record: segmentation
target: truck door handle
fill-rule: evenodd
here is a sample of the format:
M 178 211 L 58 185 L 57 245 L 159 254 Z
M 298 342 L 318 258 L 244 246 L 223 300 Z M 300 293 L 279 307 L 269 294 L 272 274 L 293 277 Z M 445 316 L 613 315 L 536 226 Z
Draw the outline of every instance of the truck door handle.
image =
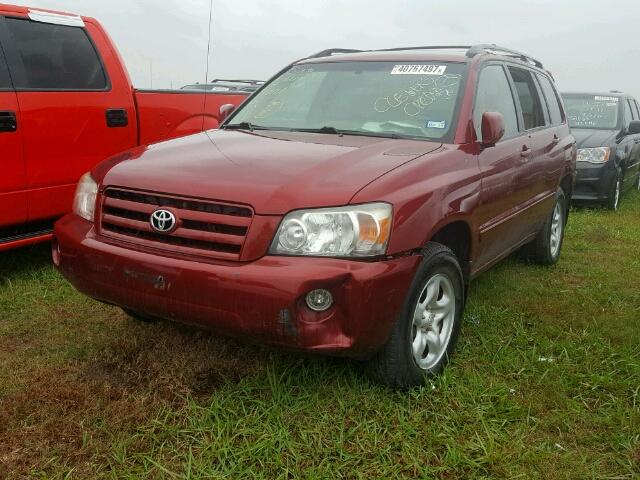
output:
M 126 127 L 128 124 L 128 115 L 126 109 L 106 109 L 106 123 L 108 127 Z
M 520 156 L 525 159 L 529 159 L 528 158 L 531 154 L 532 150 L 526 146 L 523 146 L 521 153 L 520 151 Z
M 554 136 L 551 142 L 551 145 L 557 145 L 560 141 L 560 140 L 558 136 L 554 134 Z
M 17 122 L 16 113 L 12 111 L 0 111 L 0 132 L 13 132 L 17 130 Z

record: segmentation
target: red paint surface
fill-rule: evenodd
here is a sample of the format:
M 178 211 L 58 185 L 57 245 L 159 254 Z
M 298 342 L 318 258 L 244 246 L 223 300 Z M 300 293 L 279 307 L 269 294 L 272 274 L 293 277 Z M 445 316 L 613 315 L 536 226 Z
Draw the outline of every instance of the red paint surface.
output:
M 454 143 L 445 145 L 426 141 L 284 132 L 212 131 L 130 151 L 97 166 L 92 172 L 102 194 L 116 188 L 204 201 L 223 202 L 252 208 L 253 216 L 240 253 L 237 257 L 199 255 L 183 249 L 172 251 L 140 238 L 114 238 L 100 232 L 101 207 L 97 207 L 95 226 L 71 214 L 57 223 L 55 233 L 61 249 L 59 268 L 78 289 L 95 298 L 170 319 L 201 324 L 246 338 L 308 350 L 363 356 L 376 350 L 384 342 L 401 309 L 421 257 L 415 253 L 444 228 L 455 223 L 471 232 L 468 268 L 471 278 L 533 238 L 550 212 L 557 189 L 563 180 L 572 181 L 575 174 L 575 142 L 566 124 L 520 135 L 489 148 L 480 147 L 472 127 L 472 110 L 478 71 L 484 62 L 504 58 L 484 54 L 469 60 L 459 57 L 446 58 L 469 62 Z M 295 209 L 384 201 L 393 205 L 393 223 L 386 257 L 368 261 L 268 256 L 268 248 L 284 215 Z M 304 304 L 304 295 L 313 288 L 329 288 L 336 302 L 328 314 L 313 314 Z M 403 62 L 445 58 L 412 51 L 402 55 Z M 372 54 L 374 60 L 397 60 L 393 54 Z M 527 161 L 521 154 L 523 146 L 532 149 Z M 289 312 L 289 322 L 282 323 L 282 312 Z M 153 283 L 161 275 L 162 286 Z

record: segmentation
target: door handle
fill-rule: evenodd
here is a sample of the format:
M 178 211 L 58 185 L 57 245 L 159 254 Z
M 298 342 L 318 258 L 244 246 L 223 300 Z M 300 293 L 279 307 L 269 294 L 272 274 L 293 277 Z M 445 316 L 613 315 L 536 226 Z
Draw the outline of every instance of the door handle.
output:
M 526 160 L 528 160 L 528 158 L 531 154 L 532 150 L 526 146 L 523 146 L 523 147 L 520 153 L 520 156 Z
M 560 141 L 559 137 L 558 136 L 554 134 L 554 136 L 551 142 L 552 145 L 557 145 Z
M 126 127 L 128 124 L 128 115 L 126 109 L 106 109 L 106 123 L 108 127 Z
M 12 111 L 0 111 L 0 132 L 13 132 L 17 130 L 17 122 L 16 113 Z

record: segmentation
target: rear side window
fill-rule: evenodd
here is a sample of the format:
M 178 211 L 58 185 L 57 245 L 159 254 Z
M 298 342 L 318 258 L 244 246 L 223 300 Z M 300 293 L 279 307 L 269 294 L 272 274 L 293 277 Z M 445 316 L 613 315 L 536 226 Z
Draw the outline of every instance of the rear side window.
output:
M 3 54 L 2 46 L 0 44 L 0 90 L 4 90 L 12 88 L 7 65 L 5 58 Z
M 529 71 L 512 67 L 508 67 L 513 79 L 521 108 L 525 130 L 529 130 L 540 127 L 545 125 L 545 120 L 542 106 L 532 74 Z
M 638 120 L 638 115 L 635 109 L 635 104 L 631 99 L 627 99 L 629 111 L 631 112 L 632 119 L 634 120 Z
M 107 88 L 107 81 L 105 73 L 96 51 L 83 28 L 49 24 L 14 18 L 6 18 L 6 25 L 22 63 L 24 75 L 17 75 L 15 89 L 76 90 L 101 90 Z
M 482 69 L 478 84 L 474 109 L 474 125 L 476 130 L 477 138 L 481 140 L 481 121 L 483 113 L 488 112 L 498 112 L 503 115 L 505 124 L 505 131 L 504 138 L 514 137 L 518 132 L 518 126 L 517 115 L 511 88 L 505 72 L 502 66 L 498 65 L 490 65 Z
M 564 119 L 561 106 L 556 92 L 549 78 L 543 75 L 538 75 L 539 82 L 549 110 L 551 125 L 557 125 L 562 123 Z
M 627 100 L 627 102 L 623 102 L 624 116 L 624 120 L 623 127 L 626 129 L 629 125 L 629 123 L 633 120 L 633 116 L 631 110 L 630 105 Z

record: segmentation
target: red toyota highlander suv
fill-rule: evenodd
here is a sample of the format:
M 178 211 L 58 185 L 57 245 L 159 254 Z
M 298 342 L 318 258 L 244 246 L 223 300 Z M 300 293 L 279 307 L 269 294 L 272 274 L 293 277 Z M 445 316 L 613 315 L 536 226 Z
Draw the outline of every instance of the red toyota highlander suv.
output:
M 469 280 L 521 247 L 532 261 L 552 265 L 559 257 L 575 173 L 576 149 L 553 79 L 540 62 L 524 54 L 492 45 L 469 47 L 412 47 L 379 51 L 327 50 L 292 64 L 272 78 L 230 116 L 219 129 L 132 150 L 105 161 L 84 176 L 77 189 L 73 212 L 56 223 L 52 259 L 67 279 L 81 291 L 98 300 L 120 306 L 137 317 L 175 320 L 210 327 L 245 339 L 333 355 L 344 355 L 366 360 L 373 377 L 396 388 L 414 385 L 441 371 L 453 350 L 459 333 Z

